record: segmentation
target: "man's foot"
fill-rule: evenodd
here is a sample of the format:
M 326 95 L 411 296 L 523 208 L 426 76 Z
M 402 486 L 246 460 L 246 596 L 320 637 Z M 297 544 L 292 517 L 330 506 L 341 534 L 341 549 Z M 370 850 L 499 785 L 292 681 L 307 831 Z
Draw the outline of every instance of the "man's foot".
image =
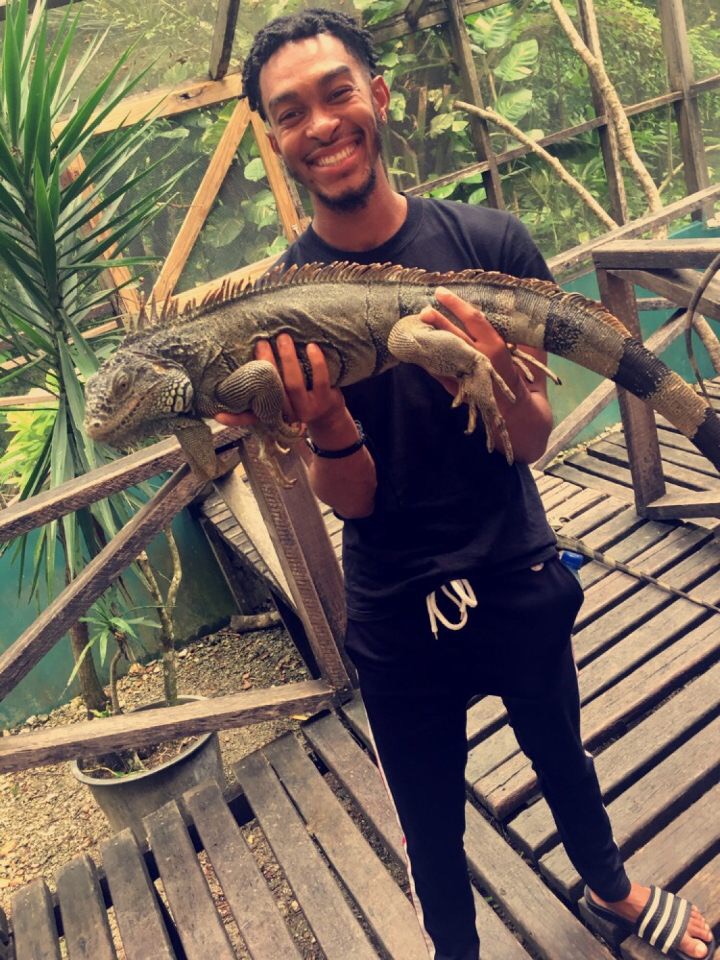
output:
M 698 909 L 693 905 L 684 935 L 675 949 L 688 957 L 701 959 L 708 956 L 708 944 L 712 942 L 712 933 L 709 926 Z M 648 902 L 651 891 L 649 887 L 633 883 L 629 894 L 624 900 L 613 902 L 604 901 L 595 891 L 590 890 L 591 896 L 596 903 L 609 910 L 631 923 L 635 922 Z

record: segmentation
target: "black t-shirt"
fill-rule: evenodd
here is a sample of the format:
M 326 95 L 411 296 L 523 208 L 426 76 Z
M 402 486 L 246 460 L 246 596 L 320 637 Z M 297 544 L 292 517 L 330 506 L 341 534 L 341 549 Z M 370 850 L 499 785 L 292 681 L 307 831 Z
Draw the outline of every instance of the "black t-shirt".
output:
M 555 552 L 555 538 L 549 526 L 529 468 L 523 464 L 508 465 L 502 452 L 487 453 L 485 433 L 481 421 L 473 434 L 466 436 L 467 407 L 452 408 L 449 393 L 418 365 L 401 364 L 383 374 L 342 389 L 351 414 L 362 423 L 377 468 L 378 482 L 374 511 L 368 518 L 345 520 L 343 556 L 348 612 L 351 619 L 375 619 L 391 613 L 411 595 L 423 596 L 449 580 L 486 570 L 501 574 L 548 559 Z M 286 265 L 344 260 L 362 263 L 389 262 L 436 271 L 482 268 L 519 276 L 552 279 L 551 274 L 524 226 L 515 217 L 494 209 L 409 197 L 407 219 L 397 233 L 381 246 L 360 253 L 331 248 L 309 227 L 280 259 Z

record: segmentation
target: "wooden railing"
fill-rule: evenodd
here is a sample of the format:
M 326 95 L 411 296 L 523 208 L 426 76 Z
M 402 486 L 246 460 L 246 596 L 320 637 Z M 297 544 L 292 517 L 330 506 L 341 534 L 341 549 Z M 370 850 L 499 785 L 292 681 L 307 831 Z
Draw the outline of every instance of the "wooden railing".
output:
M 260 458 L 256 440 L 243 437 L 243 430 L 216 427 L 213 436 L 220 463 L 228 473 L 214 483 L 233 512 L 247 510 L 247 498 L 240 502 L 230 472 L 245 469 L 322 678 L 265 690 L 244 692 L 194 703 L 85 722 L 28 735 L 0 739 L 0 772 L 73 758 L 98 755 L 118 746 L 137 747 L 165 739 L 243 725 L 279 716 L 311 712 L 330 705 L 352 687 L 350 670 L 342 653 L 344 614 L 341 572 L 300 459 L 293 451 L 283 457 L 282 470 L 294 482 L 290 488 L 279 484 L 269 461 Z M 149 543 L 206 485 L 188 469 L 176 439 L 164 441 L 0 512 L 0 542 L 5 541 L 170 469 L 175 472 L 114 538 L 51 603 L 26 631 L 0 657 L 0 701 L 17 685 Z

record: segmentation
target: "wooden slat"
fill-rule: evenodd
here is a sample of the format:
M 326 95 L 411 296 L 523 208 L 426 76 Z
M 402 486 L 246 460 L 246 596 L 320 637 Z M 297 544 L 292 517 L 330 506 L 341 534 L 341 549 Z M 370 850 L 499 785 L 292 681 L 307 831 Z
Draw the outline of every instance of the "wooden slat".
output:
M 692 444 L 688 441 L 689 446 L 681 449 L 674 445 L 669 445 L 662 440 L 667 433 L 658 432 L 663 469 L 667 474 L 666 465 L 682 466 L 689 472 L 712 478 L 713 486 L 717 485 L 718 479 L 718 471 L 706 458 L 702 456 Z M 602 443 L 607 447 L 615 446 L 626 453 L 627 448 L 623 433 L 609 434 Z M 698 486 L 705 481 L 699 477 L 693 481 L 693 486 Z
M 280 221 L 286 237 L 289 242 L 294 241 L 301 232 L 301 225 L 302 213 L 297 209 L 287 182 L 281 161 L 272 149 L 264 123 L 259 115 L 254 112 L 250 115 L 253 130 L 267 176 L 269 185 L 274 195 Z
M 187 960 L 234 960 L 235 955 L 221 919 L 218 914 L 210 891 L 176 802 L 172 801 L 143 819 L 163 886 Z
M 306 725 L 303 729 L 314 749 L 338 778 L 385 844 L 400 861 L 404 862 L 402 839 L 395 812 L 378 772 L 367 755 L 332 714 Z M 527 960 L 528 955 L 483 898 L 475 893 L 477 928 L 481 942 L 483 960 Z M 358 695 L 357 703 L 362 704 Z
M 691 734 L 717 710 L 720 693 L 720 663 L 692 681 L 674 696 L 595 757 L 595 766 L 604 796 L 614 795 L 634 778 L 648 770 L 671 750 L 679 749 L 687 736 Z M 536 858 L 558 841 L 557 829 L 545 799 L 541 799 L 520 814 L 506 827 L 514 841 L 529 855 Z
M 113 943 L 104 901 L 98 880 L 95 864 L 87 855 L 83 854 L 75 858 L 61 868 L 57 876 L 57 893 L 62 921 L 66 949 L 69 960 L 116 960 L 117 955 Z
M 324 681 L 314 680 L 286 684 L 282 686 L 241 692 L 179 705 L 73 724 L 19 737 L 1 738 L 0 743 L 0 773 L 79 757 L 92 757 L 120 747 L 140 747 L 162 740 L 248 724 L 295 714 L 310 714 L 333 703 L 334 692 Z
M 153 960 L 175 960 L 175 955 L 171 947 L 167 931 L 158 903 L 157 894 L 149 876 L 145 861 L 134 835 L 130 829 L 125 829 L 103 842 L 100 849 L 105 873 L 126 960 L 147 960 L 148 945 L 152 944 Z
M 646 508 L 648 516 L 654 519 L 662 519 L 691 518 L 697 519 L 710 517 L 717 518 L 720 514 L 720 497 L 715 492 L 707 493 L 700 492 L 683 494 L 666 494 L 650 502 Z
M 184 466 L 176 471 L 151 500 L 145 504 L 112 541 L 89 562 L 78 575 L 46 608 L 43 612 L 0 657 L 0 701 L 4 698 L 61 638 L 76 621 L 138 555 L 164 526 L 199 493 L 206 484 Z
M 134 485 L 170 469 L 176 469 L 185 463 L 185 458 L 175 437 L 164 440 L 98 468 L 90 473 L 69 481 L 26 500 L 18 502 L 0 511 L 0 542 L 7 541 L 51 521 Z M 223 427 L 213 431 L 213 442 L 217 448 L 240 439 L 245 432 L 238 428 Z
M 608 269 L 620 269 L 631 268 L 635 270 L 663 270 L 681 267 L 705 269 L 720 251 L 720 238 L 687 238 L 673 239 L 654 238 L 650 240 L 632 239 L 613 240 L 606 243 L 595 253 L 594 260 L 596 266 Z
M 699 283 L 700 275 L 691 270 L 684 269 L 642 270 L 631 268 L 632 269 L 613 270 L 613 273 L 626 279 L 638 286 L 663 295 L 682 307 L 688 307 Z M 720 284 L 716 281 L 709 284 L 697 305 L 697 309 L 703 316 L 720 320 Z M 720 244 L 716 244 L 716 252 L 720 254 Z
M 12 913 L 15 960 L 60 960 L 61 954 L 51 895 L 44 880 L 36 879 L 16 892 L 12 899 Z
M 698 905 L 710 926 L 717 931 L 720 921 L 720 854 L 716 856 L 704 866 L 678 891 L 679 895 Z M 634 936 L 627 939 L 622 945 L 622 954 L 625 960 L 657 960 L 657 952 Z M 707 825 L 707 813 L 712 817 L 712 808 L 708 811 L 708 805 L 701 801 L 694 813 L 699 813 Z M 692 843 L 697 841 L 692 823 L 688 823 L 692 831 L 689 838 Z M 677 863 L 676 857 L 667 857 L 667 848 L 664 852 L 666 862 Z M 715 960 L 720 957 L 720 952 L 715 951 Z M 673 838 L 682 842 L 683 837 L 677 836 Z M 668 884 L 664 881 L 660 881 L 664 886 Z M 673 849 L 685 849 L 683 846 Z
M 210 56 L 209 68 L 208 72 L 211 79 L 216 80 L 222 79 L 227 73 L 230 61 L 234 36 L 240 4 L 240 0 L 219 0 L 216 17 Z
M 164 262 L 151 294 L 151 300 L 162 304 L 172 293 L 215 200 L 235 156 L 237 149 L 250 121 L 250 110 L 246 99 L 238 101 L 218 143 L 180 229 Z
M 427 950 L 424 937 L 411 903 L 398 888 L 389 873 L 320 775 L 293 735 L 287 734 L 264 748 L 264 752 L 300 814 L 327 858 L 339 875 L 377 938 L 389 955 L 415 960 L 426 960 Z
M 247 845 L 232 814 L 224 801 L 219 786 L 209 781 L 183 795 L 183 802 L 193 819 L 197 831 L 253 960 L 276 960 L 281 957 L 290 960 L 299 960 L 300 955 L 282 919 L 277 905 L 254 858 Z
M 700 731 L 607 806 L 616 842 L 623 852 L 644 842 L 664 823 L 702 794 L 717 778 L 720 755 L 720 717 Z M 563 848 L 557 847 L 541 859 L 539 867 L 555 888 L 568 899 L 576 899 L 582 893 L 582 881 L 567 857 Z M 688 850 L 683 848 L 681 857 L 687 864 Z M 713 839 L 717 839 L 717 817 L 713 829 Z M 716 787 L 715 795 L 720 797 L 720 787 Z M 678 848 L 674 846 L 673 851 L 676 857 Z
M 234 768 L 238 780 L 282 869 L 327 960 L 375 960 L 376 955 L 311 839 L 305 826 L 264 756 L 257 752 L 236 764 Z
M 583 708 L 583 740 L 586 748 L 591 748 L 602 739 L 610 734 L 622 723 L 646 710 L 678 686 L 691 678 L 720 652 L 720 628 L 711 620 L 701 624 L 650 660 L 633 671 Z M 506 817 L 531 795 L 536 786 L 536 778 L 528 761 L 519 750 L 472 785 L 478 799 L 498 817 Z
M 573 915 L 560 902 L 475 808 L 468 804 L 466 811 L 466 826 L 465 845 L 471 869 L 484 889 L 488 891 L 530 945 L 546 960 L 561 958 L 582 958 L 586 960 L 610 960 L 611 955 Z

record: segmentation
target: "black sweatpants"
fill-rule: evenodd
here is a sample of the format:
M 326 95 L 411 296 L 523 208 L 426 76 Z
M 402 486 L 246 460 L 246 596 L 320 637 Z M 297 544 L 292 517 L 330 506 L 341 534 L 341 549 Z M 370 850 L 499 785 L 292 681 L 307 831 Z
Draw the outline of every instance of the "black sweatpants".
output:
M 518 742 L 531 761 L 571 861 L 589 886 L 607 901 L 623 899 L 631 888 L 602 801 L 594 766 L 581 741 L 577 675 L 569 636 L 582 600 L 582 591 L 573 574 L 555 557 L 537 571 L 528 569 L 501 576 L 467 576 L 478 601 L 465 626 L 457 632 L 439 626 L 437 639 L 432 633 L 424 598 L 418 597 L 387 619 L 349 622 L 345 647 L 358 670 L 361 688 L 379 760 L 405 836 L 411 878 L 420 919 L 435 948 L 435 960 L 478 960 L 479 945 L 475 929 L 474 909 L 463 844 L 465 817 L 466 712 L 469 698 L 486 693 L 501 695 Z M 444 596 L 438 601 L 448 620 L 457 620 L 457 610 Z

